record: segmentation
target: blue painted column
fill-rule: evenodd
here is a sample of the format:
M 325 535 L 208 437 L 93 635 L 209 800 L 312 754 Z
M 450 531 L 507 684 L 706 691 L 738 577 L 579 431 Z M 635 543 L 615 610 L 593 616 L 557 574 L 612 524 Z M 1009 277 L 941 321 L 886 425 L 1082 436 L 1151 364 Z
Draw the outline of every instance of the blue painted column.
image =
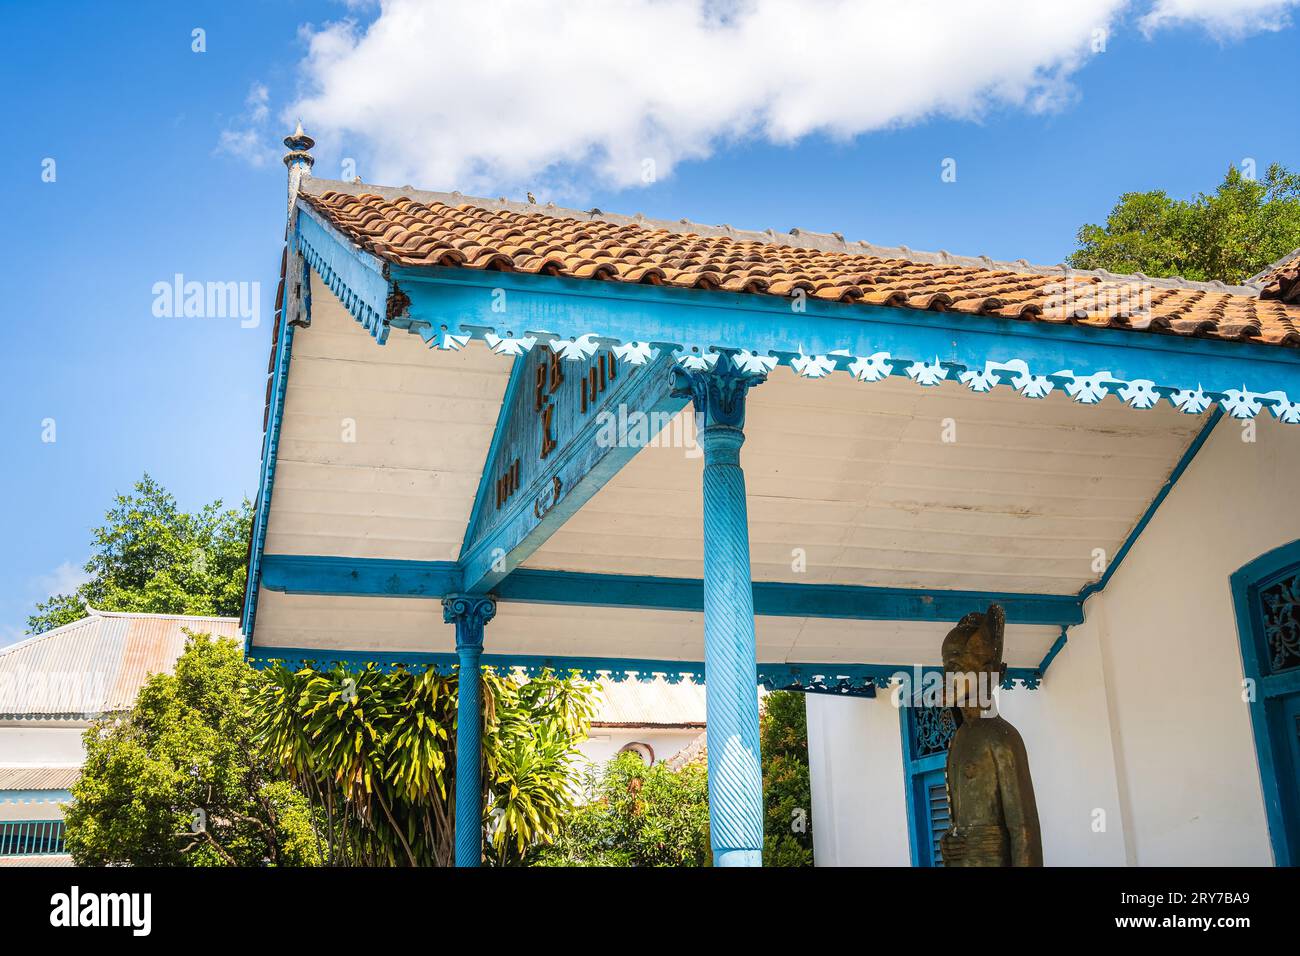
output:
M 694 371 L 677 367 L 674 394 L 689 395 L 694 405 L 699 439 L 704 454 L 703 485 L 705 658 L 708 784 L 711 839 L 715 866 L 761 866 L 763 838 L 763 803 L 759 743 L 756 653 L 745 483 L 738 456 L 744 439 L 744 414 L 747 391 L 766 377 L 744 371 L 724 352 L 710 370 Z
M 482 766 L 481 661 L 484 626 L 495 615 L 496 605 L 492 598 L 479 595 L 453 595 L 443 598 L 444 622 L 455 624 L 456 648 L 459 659 L 455 786 L 455 866 L 460 867 L 477 867 L 481 865 L 483 835 Z

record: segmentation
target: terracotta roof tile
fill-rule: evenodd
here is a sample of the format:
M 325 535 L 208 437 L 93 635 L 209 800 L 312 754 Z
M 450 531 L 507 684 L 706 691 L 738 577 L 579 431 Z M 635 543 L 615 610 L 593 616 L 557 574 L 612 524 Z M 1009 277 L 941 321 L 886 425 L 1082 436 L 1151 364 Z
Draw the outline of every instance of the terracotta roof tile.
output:
M 1257 278 L 1261 288 L 1260 298 L 1264 300 L 1276 300 L 1291 304 L 1300 304 L 1300 248 L 1271 266 Z
M 1300 256 L 1261 276 L 1257 287 L 1240 287 L 1045 267 L 898 250 L 843 242 L 842 237 L 791 230 L 791 243 L 775 241 L 775 233 L 743 233 L 731 228 L 646 223 L 642 217 L 615 217 L 485 200 L 469 201 L 457 194 L 438 194 L 314 181 L 300 197 L 359 246 L 386 262 L 408 266 L 439 265 L 788 297 L 797 290 L 819 300 L 1002 317 L 1300 347 Z

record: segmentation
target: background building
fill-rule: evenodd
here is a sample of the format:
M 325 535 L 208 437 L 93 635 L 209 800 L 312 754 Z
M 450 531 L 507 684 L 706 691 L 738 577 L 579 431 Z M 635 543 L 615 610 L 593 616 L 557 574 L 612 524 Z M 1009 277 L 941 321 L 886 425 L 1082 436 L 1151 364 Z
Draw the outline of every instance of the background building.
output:
M 115 613 L 92 610 L 87 617 L 0 650 L 0 865 L 24 862 L 63 863 L 71 861 L 63 852 L 63 810 L 84 759 L 82 736 L 96 719 L 129 710 L 149 674 L 170 673 L 184 647 L 187 632 L 238 638 L 238 620 L 230 618 Z
M 673 685 L 659 677 L 653 681 L 603 681 L 598 709 L 592 720 L 589 739 L 579 748 L 590 763 L 601 763 L 624 751 L 635 751 L 647 764 L 669 761 L 690 745 L 705 729 L 705 687 L 687 679 Z
M 99 717 L 128 711 L 149 675 L 172 672 L 189 632 L 239 639 L 238 620 L 233 618 L 113 613 L 94 610 L 85 618 L 0 650 L 0 865 L 55 865 L 71 863 L 63 848 L 63 813 L 84 759 L 83 734 Z M 646 682 L 604 682 L 589 736 L 580 749 L 587 764 L 604 762 L 623 750 L 634 750 L 648 763 L 671 759 L 700 736 L 704 728 L 705 688 L 688 680 L 672 684 L 661 678 Z

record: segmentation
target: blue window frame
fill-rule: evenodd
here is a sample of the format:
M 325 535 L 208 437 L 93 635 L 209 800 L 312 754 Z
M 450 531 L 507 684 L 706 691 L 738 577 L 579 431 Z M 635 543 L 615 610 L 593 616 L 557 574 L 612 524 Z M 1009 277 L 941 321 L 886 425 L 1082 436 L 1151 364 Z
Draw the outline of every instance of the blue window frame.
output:
M 1231 579 L 1248 701 L 1270 836 L 1276 865 L 1300 866 L 1300 540 L 1264 554 L 1237 571 Z
M 923 867 L 943 866 L 939 843 L 940 839 L 949 827 L 949 811 L 945 768 L 948 748 L 955 726 L 950 708 L 918 705 L 904 707 L 901 721 L 905 780 L 909 821 L 909 831 L 912 865 Z
M 39 821 L 0 821 L 0 856 L 23 856 L 49 854 L 61 854 L 65 852 L 64 835 L 64 821 L 60 819 Z

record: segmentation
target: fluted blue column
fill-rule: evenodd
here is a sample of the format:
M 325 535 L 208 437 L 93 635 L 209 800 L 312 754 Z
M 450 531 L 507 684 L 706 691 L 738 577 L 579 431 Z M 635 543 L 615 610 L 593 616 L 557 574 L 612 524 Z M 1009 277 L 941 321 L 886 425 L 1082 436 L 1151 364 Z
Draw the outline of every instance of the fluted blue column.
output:
M 484 626 L 495 614 L 496 606 L 493 598 L 477 595 L 452 595 L 442 599 L 445 623 L 454 623 L 459 664 L 457 713 L 456 766 L 454 786 L 455 808 L 455 866 L 460 867 L 479 867 L 482 859 L 483 823 L 482 778 L 481 660 Z
M 703 450 L 704 589 L 707 750 L 710 828 L 714 866 L 761 866 L 763 838 L 763 802 L 759 742 L 756 653 L 745 484 L 739 460 L 747 390 L 765 377 L 741 370 L 727 353 L 711 369 L 696 372 L 678 368 L 675 394 L 689 394 L 694 404 L 699 437 Z

